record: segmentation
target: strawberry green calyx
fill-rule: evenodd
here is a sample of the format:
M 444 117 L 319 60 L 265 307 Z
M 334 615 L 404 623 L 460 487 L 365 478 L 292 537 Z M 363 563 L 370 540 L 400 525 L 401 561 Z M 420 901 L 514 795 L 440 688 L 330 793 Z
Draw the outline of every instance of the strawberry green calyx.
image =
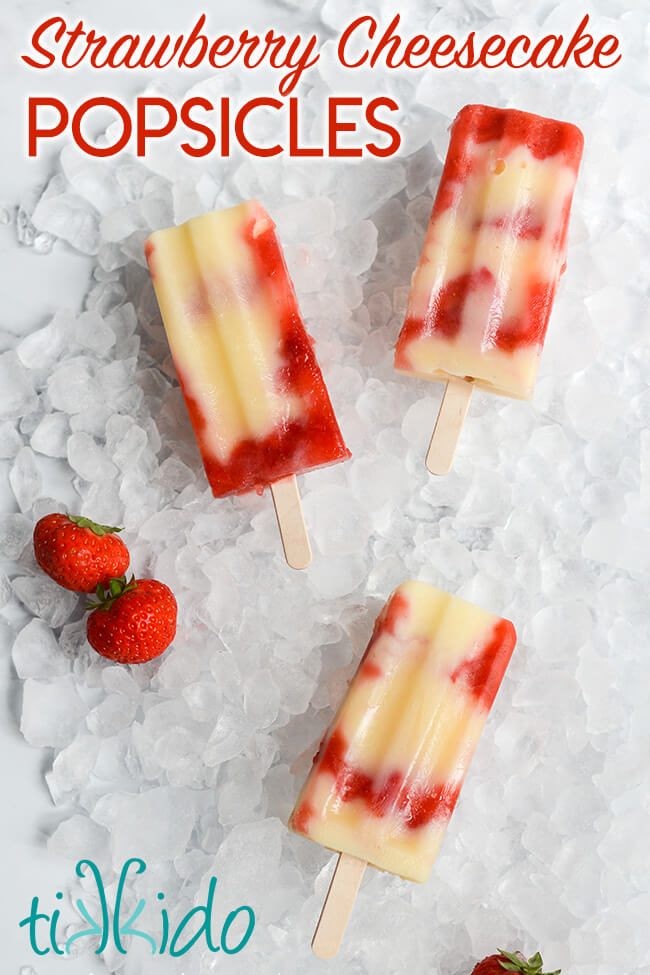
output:
M 122 528 L 98 524 L 89 519 L 82 516 L 74 516 L 67 514 L 68 519 L 80 528 L 88 528 L 96 535 L 100 537 L 109 534 L 117 533 L 122 531 Z
M 527 960 L 520 953 L 512 953 L 499 949 L 500 955 L 504 957 L 499 959 L 499 963 L 505 971 L 517 973 L 520 975 L 561 975 L 561 969 L 546 973 L 542 971 L 543 962 L 540 953 L 537 952 Z
M 97 587 L 95 592 L 98 602 L 88 602 L 85 607 L 85 611 L 91 611 L 97 609 L 104 611 L 109 611 L 114 604 L 124 593 L 136 590 L 135 578 L 133 574 L 127 582 L 126 575 L 120 577 L 111 579 L 106 590 L 100 583 Z

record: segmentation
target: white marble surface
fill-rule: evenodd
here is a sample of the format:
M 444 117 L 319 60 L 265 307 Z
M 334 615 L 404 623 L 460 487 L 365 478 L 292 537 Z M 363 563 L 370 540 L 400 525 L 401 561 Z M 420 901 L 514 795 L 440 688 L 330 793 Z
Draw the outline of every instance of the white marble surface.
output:
M 64 888 L 72 874 L 73 862 L 45 850 L 45 838 L 67 814 L 66 808 L 54 809 L 43 781 L 43 773 L 51 765 L 51 751 L 32 748 L 19 735 L 20 687 L 9 659 L 10 630 L 3 630 L 4 647 L 0 667 L 0 773 L 5 783 L 1 813 L 0 856 L 3 866 L 0 888 L 0 913 L 3 935 L 3 970 L 10 975 L 17 975 L 20 966 L 32 965 L 40 975 L 64 971 L 74 975 L 95 975 L 96 969 L 86 960 L 35 959 L 26 948 L 24 932 L 17 930 L 17 919 L 26 913 L 32 896 L 39 893 L 51 902 L 54 891 Z M 97 78 L 87 72 L 45 72 L 38 78 L 19 61 L 18 54 L 26 48 L 26 40 L 33 25 L 53 11 L 47 0 L 30 0 L 28 5 L 11 0 L 4 8 L 4 28 L 0 38 L 0 108 L 4 122 L 3 170 L 0 185 L 0 206 L 11 210 L 20 204 L 30 210 L 56 164 L 56 152 L 49 151 L 36 161 L 27 161 L 24 146 L 25 101 L 29 93 L 59 94 L 72 103 L 94 90 L 125 95 L 132 94 L 142 88 L 142 80 L 123 72 Z M 58 242 L 50 254 L 40 255 L 17 244 L 14 225 L 0 226 L 0 281 L 8 298 L 0 315 L 0 328 L 5 333 L 3 348 L 15 344 L 16 338 L 40 327 L 61 306 L 80 311 L 94 265 L 93 260 Z M 608 142 L 608 125 L 613 124 L 617 112 L 625 112 L 622 89 L 618 90 L 615 102 L 611 96 L 614 84 L 620 82 L 620 76 L 612 73 L 611 77 L 598 78 L 600 101 L 604 107 L 603 126 L 599 127 L 594 116 L 594 106 L 597 101 L 588 90 L 590 79 L 577 79 L 577 84 L 584 82 L 585 99 L 590 115 L 589 124 L 593 139 L 588 156 L 590 169 L 582 174 L 585 183 L 578 199 L 587 201 L 594 198 L 593 185 L 600 183 L 600 193 L 611 193 L 611 221 L 602 221 L 601 230 L 605 243 L 617 229 L 615 217 L 617 203 L 623 201 L 628 215 L 637 204 L 638 210 L 633 221 L 634 240 L 648 244 L 649 223 L 638 218 L 638 213 L 648 213 L 634 180 L 635 167 L 632 153 L 638 155 L 641 142 L 632 140 L 624 144 L 621 129 L 616 137 L 622 140 L 616 147 L 618 164 L 625 173 L 631 174 L 627 182 L 619 183 L 620 171 L 612 172 L 607 160 Z M 158 29 L 173 32 L 187 27 L 197 10 L 170 1 L 148 0 L 135 4 L 122 0 L 94 5 L 92 18 L 82 0 L 68 0 L 61 7 L 67 17 L 83 16 L 110 31 Z M 623 341 L 630 343 L 630 359 L 617 361 L 615 370 L 605 376 L 607 396 L 611 375 L 622 385 L 625 381 L 626 370 L 632 370 L 637 387 L 633 446 L 622 444 L 621 455 L 629 449 L 626 471 L 638 470 L 638 439 L 645 395 L 638 374 L 647 364 L 648 327 L 646 321 L 640 319 L 637 330 L 627 326 L 624 320 L 613 325 Z M 310 15 L 293 12 L 288 7 L 257 0 L 236 4 L 220 4 L 212 11 L 212 21 L 225 31 L 244 25 L 254 27 L 271 24 L 281 27 L 292 24 L 307 27 Z M 607 948 L 607 939 L 626 938 L 626 933 L 614 924 L 609 929 L 607 916 L 603 916 L 601 926 L 596 918 L 591 928 L 583 919 L 583 930 L 600 930 L 603 938 L 590 950 L 587 935 L 583 946 L 576 922 L 571 951 L 572 964 L 562 968 L 566 972 L 581 975 L 620 975 L 623 970 L 611 961 L 612 955 Z M 563 356 L 574 354 L 579 361 L 580 356 L 570 344 L 565 347 L 555 331 L 542 372 L 542 389 L 534 404 L 534 422 L 545 428 L 550 421 L 567 430 L 571 438 L 575 437 L 570 410 L 564 415 L 558 401 L 565 393 L 564 387 L 553 388 L 551 375 L 554 361 L 559 363 Z M 494 72 L 489 79 L 491 95 L 516 100 L 515 93 L 518 85 L 523 100 L 529 99 L 533 108 L 553 114 L 553 87 L 555 83 L 563 99 L 567 98 L 567 87 L 562 79 L 550 79 L 548 95 L 540 93 L 538 81 L 532 87 L 525 73 L 513 78 L 512 73 L 501 74 Z M 647 77 L 647 67 L 635 28 L 631 28 L 625 12 L 633 6 L 614 2 L 593 15 L 608 29 L 619 31 L 631 53 L 625 66 L 633 90 L 632 77 Z M 648 616 L 635 622 L 640 657 L 638 668 L 616 670 L 616 634 L 608 633 L 609 649 L 600 648 L 600 639 L 604 634 L 597 635 L 601 657 L 585 658 L 602 660 L 612 674 L 613 692 L 617 708 L 626 708 L 626 697 L 619 697 L 622 685 L 631 689 L 630 674 L 638 669 L 638 680 L 648 682 L 644 637 L 648 632 Z M 441 110 L 450 115 L 464 101 L 481 101 L 483 93 L 473 86 L 472 72 L 446 90 L 444 81 L 438 80 Z M 596 264 L 589 265 L 582 251 L 573 266 L 574 279 L 570 287 L 574 305 L 564 304 L 564 310 L 577 307 L 575 302 L 589 297 L 586 289 L 581 293 L 577 277 L 584 268 L 588 268 L 586 279 L 590 285 L 594 284 L 594 269 L 604 269 L 608 260 L 617 261 L 615 239 L 609 252 L 605 244 Z M 625 496 L 627 505 L 625 523 L 630 530 L 644 531 L 648 512 L 648 498 L 639 494 L 636 488 Z M 636 585 L 649 582 L 646 574 L 624 560 L 617 575 L 608 570 L 600 577 L 603 586 L 631 580 Z M 647 975 L 648 970 L 641 933 L 634 953 L 628 956 L 624 975 Z M 16 510 L 8 479 L 9 464 L 0 460 L 0 498 L 3 510 Z M 43 493 L 65 500 L 71 490 L 72 476 L 70 472 L 45 485 Z M 367 956 L 355 957 L 350 953 L 331 969 L 348 974 L 366 972 Z M 597 902 L 599 911 L 606 896 L 615 901 L 617 884 L 627 891 L 616 872 L 603 870 L 602 899 Z M 597 328 L 601 328 L 601 343 L 597 365 L 609 369 L 609 358 L 615 359 L 615 351 L 608 342 L 601 310 Z M 639 816 L 640 794 L 627 794 L 623 788 L 616 804 L 617 814 L 626 815 L 632 810 Z M 441 975 L 458 975 L 466 969 L 455 969 L 447 958 L 440 969 L 416 962 L 415 975 L 441 971 Z M 599 591 L 588 591 L 589 581 L 586 577 L 579 582 L 585 587 L 581 597 L 597 619 L 600 598 Z M 608 509 L 608 494 L 600 500 L 600 518 L 618 517 L 622 496 L 611 495 L 611 510 Z M 426 5 L 405 3 L 404 7 L 411 10 L 412 23 L 424 27 L 431 17 L 423 12 Z M 631 918 L 641 928 L 639 905 L 648 895 L 648 888 L 636 885 L 638 899 L 630 902 Z M 623 294 L 633 286 L 636 297 L 643 291 L 637 280 L 632 283 L 622 267 L 615 284 Z M 562 16 L 575 23 L 583 13 L 583 7 L 573 2 L 561 5 Z M 397 887 L 392 887 L 393 900 L 384 905 L 384 913 L 376 915 L 388 924 L 390 909 L 403 910 L 405 902 L 396 900 Z M 635 741 L 630 735 L 628 759 L 636 774 L 647 765 L 635 753 Z M 578 210 L 574 220 L 574 242 L 579 246 L 584 239 L 585 221 Z M 569 396 L 580 395 L 582 372 L 578 368 L 575 376 L 566 379 Z M 623 731 L 617 726 L 603 732 L 600 742 L 605 753 L 607 734 L 618 748 Z M 586 726 L 590 734 L 595 734 L 588 721 L 597 723 L 601 713 L 593 710 L 596 690 L 587 699 L 591 709 Z M 569 671 L 569 679 L 590 683 L 584 664 Z M 477 10 L 503 9 L 507 24 L 507 3 L 491 5 L 488 0 L 483 5 L 469 6 L 478 17 Z M 171 77 L 167 80 L 172 91 L 182 90 L 189 83 L 183 78 Z M 425 911 L 424 895 L 418 892 L 413 895 L 413 910 Z M 569 535 L 573 527 L 563 522 L 568 509 L 560 506 L 556 514 Z M 367 899 L 361 907 L 363 919 L 370 925 L 372 916 Z M 422 386 L 418 392 L 413 391 L 412 408 L 418 397 L 435 396 Z M 26 620 L 25 614 L 9 611 L 10 624 Z M 461 20 L 461 0 L 454 0 L 448 5 Z M 556 955 L 549 960 L 558 968 L 564 958 L 555 944 Z M 186 975 L 198 975 L 197 963 L 189 960 Z M 312 919 L 301 918 L 303 942 Z M 394 959 L 386 962 L 388 974 L 399 971 Z M 501 737 L 501 749 L 507 753 L 509 745 L 506 730 Z M 584 832 L 590 827 L 587 813 L 580 821 L 580 830 Z M 268 972 L 263 962 L 257 961 L 251 972 Z M 472 568 L 479 591 L 482 578 L 476 564 Z M 596 452 L 586 464 L 597 467 L 601 457 Z M 373 599 L 382 588 L 369 586 L 365 590 Z M 552 496 L 551 489 L 542 484 L 539 488 L 541 496 Z M 625 402 L 625 389 L 619 389 L 620 400 L 610 396 L 612 402 Z M 465 455 L 460 469 L 466 473 L 471 468 Z M 486 407 L 481 403 L 477 425 L 483 421 Z M 316 860 L 307 858 L 310 870 L 316 875 Z M 595 370 L 588 374 L 592 383 L 602 374 Z M 595 435 L 589 430 L 581 440 L 596 439 Z M 471 508 L 473 495 L 468 491 L 466 506 Z M 441 882 L 449 881 L 442 863 Z M 530 854 L 531 866 L 544 872 Z M 530 645 L 535 642 L 527 629 L 525 638 Z M 563 564 L 562 571 L 571 571 L 568 559 Z M 642 275 L 647 273 L 647 261 L 642 260 Z M 510 410 L 507 422 L 518 423 Z M 479 512 L 473 524 L 474 528 L 481 525 Z M 558 465 L 565 474 L 564 459 L 559 458 Z M 543 850 L 543 831 L 540 826 L 540 851 Z M 484 469 L 486 479 L 489 484 L 492 471 Z M 559 713 L 554 719 L 561 723 L 566 716 Z M 243 77 L 244 84 L 254 84 L 254 79 Z M 295 971 L 287 958 L 286 972 Z M 591 772 L 586 773 L 583 785 L 591 780 Z M 320 876 L 318 890 L 322 892 L 324 878 Z M 464 823 L 469 822 L 470 798 Z M 639 714 L 636 731 L 642 726 L 642 718 Z M 584 952 L 584 963 L 578 961 L 580 951 Z M 624 428 L 614 424 L 615 435 Z M 630 303 L 623 318 L 632 313 Z M 476 442 L 477 455 L 484 448 Z M 629 650 L 626 643 L 624 656 L 629 659 Z M 525 26 L 525 16 L 516 23 Z M 385 14 L 390 10 L 385 3 L 382 8 Z M 516 800 L 511 799 L 512 808 L 516 810 Z M 540 852 L 540 863 L 544 863 L 544 853 Z M 276 971 L 284 970 L 281 960 Z M 630 638 L 621 631 L 621 640 Z M 577 717 L 579 735 L 583 731 Z M 563 495 L 558 504 L 566 505 Z M 462 580 L 456 580 L 456 588 L 460 587 Z M 595 278 L 596 291 L 601 283 Z M 554 114 L 563 114 L 559 106 Z M 158 970 L 154 965 L 150 970 L 154 974 Z M 558 581 L 556 588 L 559 595 L 561 587 Z M 500 717 L 505 716 L 505 702 Z M 326 858 L 318 862 L 318 870 Z M 526 930 L 523 922 L 518 930 Z M 516 673 L 523 679 L 523 670 Z M 522 427 L 529 421 L 521 419 Z M 313 971 L 322 970 L 314 964 Z M 632 100 L 642 97 L 635 93 Z M 522 527 L 526 523 L 522 512 Z M 475 481 L 471 490 L 477 490 Z M 324 36 L 331 32 L 323 29 Z

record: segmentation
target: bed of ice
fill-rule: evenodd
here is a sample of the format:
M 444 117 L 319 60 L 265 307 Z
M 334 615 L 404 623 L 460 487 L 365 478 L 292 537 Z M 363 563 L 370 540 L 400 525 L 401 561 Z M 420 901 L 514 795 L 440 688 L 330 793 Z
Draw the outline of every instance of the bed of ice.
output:
M 141 855 L 150 865 L 137 890 L 151 905 L 160 889 L 180 917 L 218 876 L 218 917 L 249 903 L 258 917 L 254 937 L 241 954 L 226 958 L 193 952 L 178 961 L 134 954 L 89 955 L 89 971 L 200 975 L 214 971 L 263 975 L 326 971 L 310 954 L 309 940 L 333 870 L 334 855 L 289 833 L 284 824 L 310 761 L 368 639 L 376 612 L 393 586 L 409 576 L 424 579 L 514 619 L 520 638 L 430 882 L 422 887 L 369 870 L 334 970 L 345 975 L 460 975 L 497 946 L 542 950 L 547 965 L 575 975 L 650 973 L 647 750 L 650 535 L 650 413 L 647 285 L 650 221 L 647 192 L 648 131 L 644 9 L 619 0 L 592 10 L 593 30 L 619 34 L 624 60 L 613 70 L 417 72 L 373 79 L 371 90 L 393 93 L 403 107 L 404 150 L 390 160 L 353 163 L 236 158 L 192 164 L 166 141 L 143 163 L 129 156 L 93 163 L 67 146 L 34 211 L 12 210 L 18 240 L 41 254 L 39 287 L 47 289 L 49 250 L 69 246 L 96 259 L 82 315 L 64 309 L 20 341 L 5 333 L 0 361 L 0 454 L 9 468 L 16 509 L 0 518 L 0 549 L 8 561 L 0 596 L 15 637 L 12 660 L 24 686 L 20 726 L 26 741 L 50 755 L 44 784 L 59 810 L 47 846 L 70 860 L 92 857 L 110 883 L 127 855 Z M 471 100 L 513 106 L 570 119 L 583 127 L 587 145 L 573 210 L 568 268 L 558 293 L 533 405 L 475 394 L 452 474 L 435 480 L 422 460 L 443 387 L 397 376 L 391 355 L 447 146 L 447 126 L 458 108 Z M 304 314 L 353 460 L 299 479 L 315 555 L 309 571 L 295 573 L 284 563 L 269 495 L 215 501 L 210 495 L 174 374 L 143 254 L 143 241 L 150 231 L 250 196 L 260 197 L 277 222 Z M 33 524 L 43 513 L 69 508 L 124 528 L 135 572 L 168 582 L 179 600 L 179 628 L 173 648 L 153 663 L 129 669 L 97 657 L 86 644 L 80 599 L 56 587 L 36 567 L 30 542 Z M 445 5 L 414 4 L 410 24 L 432 34 L 501 29 L 511 36 L 576 26 L 583 8 L 535 2 L 520 21 L 510 0 L 469 0 Z M 368 83 L 340 76 L 327 49 L 299 91 L 312 132 L 318 132 L 326 89 Z M 350 19 L 349 3 L 327 0 L 319 14 L 324 37 Z M 237 95 L 237 79 L 226 74 L 200 86 L 203 93 Z M 75 914 L 68 908 L 65 935 L 75 929 Z

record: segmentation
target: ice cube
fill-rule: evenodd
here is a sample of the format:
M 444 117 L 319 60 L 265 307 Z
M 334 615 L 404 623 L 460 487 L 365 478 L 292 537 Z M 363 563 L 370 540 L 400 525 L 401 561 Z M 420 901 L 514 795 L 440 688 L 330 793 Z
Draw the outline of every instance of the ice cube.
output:
M 582 553 L 585 558 L 601 562 L 627 570 L 633 573 L 646 574 L 650 569 L 650 532 L 637 527 L 624 525 L 611 518 L 600 518 L 592 525 L 584 539 L 582 546 Z
M 359 458 L 352 467 L 350 479 L 356 497 L 360 504 L 368 511 L 374 512 L 388 504 L 398 505 L 409 493 L 409 480 L 403 464 L 396 458 L 389 456 Z
M 63 413 L 53 412 L 44 415 L 32 433 L 30 443 L 33 450 L 46 456 L 62 458 L 67 456 L 67 445 L 70 429 L 67 416 Z
M 174 218 L 174 224 L 180 224 L 205 212 L 204 204 L 196 189 L 194 179 L 186 177 L 173 183 L 172 194 Z
M 201 722 L 215 721 L 220 709 L 222 698 L 221 688 L 208 680 L 198 680 L 184 687 L 182 693 L 194 720 Z
M 20 417 L 32 412 L 37 408 L 38 400 L 29 371 L 25 369 L 14 350 L 1 353 L 0 358 L 0 419 L 10 419 Z
M 128 798 L 121 804 L 111 830 L 111 842 L 113 865 L 118 870 L 129 857 L 139 857 L 146 862 L 157 863 L 172 859 L 184 852 L 195 824 L 196 810 L 196 797 L 190 789 L 161 786 L 148 789 L 140 794 Z
M 407 162 L 407 194 L 410 199 L 417 197 L 425 191 L 430 180 L 437 176 L 439 171 L 439 163 L 433 146 L 428 142 L 410 156 Z
M 36 228 L 65 240 L 80 252 L 91 255 L 96 254 L 99 247 L 99 232 L 97 212 L 92 204 L 68 190 L 65 179 L 59 174 L 52 179 L 36 206 L 32 216 L 32 220 Z
M 90 859 L 99 866 L 105 862 L 108 850 L 109 835 L 106 829 L 84 815 L 74 814 L 59 824 L 47 841 L 48 849 L 62 857 L 75 862 L 80 859 Z
M 12 581 L 12 587 L 17 597 L 30 612 L 55 628 L 64 624 L 78 604 L 78 595 L 62 588 L 50 578 L 41 573 L 37 576 L 19 576 Z
M 345 488 L 327 487 L 309 493 L 305 498 L 303 504 L 312 537 L 324 555 L 336 555 L 341 556 L 357 554 L 366 544 L 371 531 L 371 523 L 364 504 Z
M 24 737 L 30 744 L 41 747 L 61 747 L 67 745 L 74 737 L 85 718 L 86 708 L 78 693 L 75 680 L 70 676 L 59 676 L 55 680 L 46 682 L 32 678 L 27 679 L 23 686 L 23 699 L 20 729 Z
M 33 522 L 21 514 L 0 515 L 0 555 L 6 559 L 15 560 L 19 558 L 27 544 L 31 539 L 33 531 Z
M 102 682 L 107 691 L 114 692 L 127 697 L 134 701 L 139 701 L 140 695 L 140 688 L 137 681 L 131 673 L 121 665 L 105 667 L 102 672 Z
M 6 607 L 12 596 L 12 591 L 10 582 L 4 571 L 0 570 L 0 608 Z
M 79 345 L 103 356 L 114 346 L 116 337 L 114 331 L 96 311 L 86 311 L 76 318 L 70 330 L 70 337 Z
M 42 477 L 31 447 L 25 446 L 19 450 L 9 474 L 10 485 L 21 511 L 28 511 L 39 496 L 42 489 Z
M 346 222 L 351 223 L 369 217 L 382 203 L 401 190 L 406 185 L 406 172 L 403 164 L 395 160 L 383 160 L 381 167 L 373 164 L 355 164 L 342 168 L 337 182 L 335 203 L 338 211 L 340 221 L 345 218 Z
M 103 398 L 93 374 L 89 359 L 84 357 L 75 357 L 62 363 L 50 377 L 48 381 L 48 392 L 54 408 L 68 414 L 75 414 L 80 413 L 90 408 Z
M 375 258 L 377 251 L 377 228 L 371 220 L 363 220 L 350 227 L 340 243 L 340 259 L 342 266 L 348 269 L 351 273 L 356 275 L 368 270 Z
M 69 333 L 73 317 L 69 311 L 60 311 L 45 326 L 30 333 L 17 345 L 17 353 L 23 365 L 31 370 L 41 369 L 50 371 L 69 346 L 69 339 L 66 343 L 66 333 Z
M 130 726 L 135 716 L 137 705 L 133 699 L 118 693 L 110 693 L 89 713 L 87 721 L 89 731 L 97 736 L 110 737 Z
M 220 788 L 217 801 L 217 809 L 220 822 L 226 826 L 236 824 L 240 819 L 240 812 L 243 807 L 251 811 L 257 807 L 262 796 L 262 785 L 261 776 L 249 759 L 233 759 L 228 766 L 228 774 L 226 780 Z
M 103 214 L 113 210 L 124 202 L 124 195 L 119 184 L 112 176 L 102 160 L 89 156 L 74 145 L 68 143 L 61 152 L 61 162 L 62 168 L 70 183 L 72 192 L 87 201 L 93 208 Z
M 220 713 L 204 750 L 203 758 L 207 766 L 213 767 L 228 761 L 243 752 L 253 732 L 250 720 L 239 711 L 226 706 Z
M 52 769 L 46 776 L 47 783 L 55 803 L 59 802 L 67 795 L 71 793 L 79 794 L 88 784 L 90 774 L 95 765 L 100 746 L 99 740 L 94 736 L 81 732 L 68 745 L 59 752 L 54 760 Z
M 5 459 L 13 459 L 23 445 L 23 440 L 20 434 L 16 428 L 16 424 L 12 421 L 0 422 L 0 458 Z
M 270 670 L 264 668 L 250 675 L 244 684 L 243 693 L 244 708 L 246 714 L 254 726 L 258 728 L 264 728 L 272 724 L 277 716 L 280 704 L 280 692 Z
M 32 247 L 36 253 L 45 254 L 49 253 L 53 248 L 56 238 L 51 234 L 38 231 L 24 207 L 19 206 L 16 213 L 16 233 L 18 241 L 23 245 L 28 247 Z
M 12 659 L 19 677 L 24 679 L 31 677 L 44 679 L 63 675 L 69 671 L 69 662 L 60 650 L 56 639 L 49 626 L 40 619 L 33 619 L 17 634 L 12 651 Z
M 67 455 L 70 466 L 83 478 L 88 481 L 106 481 L 111 479 L 117 472 L 115 465 L 106 457 L 103 450 L 89 434 L 80 432 L 71 434 L 67 443 Z
M 368 565 L 367 560 L 357 555 L 339 556 L 331 555 L 326 559 L 318 560 L 313 563 L 307 571 L 308 576 L 318 596 L 325 599 L 334 599 L 344 596 L 349 596 L 366 579 Z

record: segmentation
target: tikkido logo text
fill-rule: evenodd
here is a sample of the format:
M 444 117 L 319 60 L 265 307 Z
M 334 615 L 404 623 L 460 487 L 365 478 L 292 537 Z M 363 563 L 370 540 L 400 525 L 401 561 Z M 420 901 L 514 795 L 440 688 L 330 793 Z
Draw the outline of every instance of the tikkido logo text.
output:
M 255 913 L 249 905 L 243 905 L 230 911 L 222 922 L 220 932 L 214 918 L 217 878 L 210 877 L 205 905 L 194 906 L 176 923 L 172 923 L 163 891 L 157 893 L 158 909 L 146 911 L 147 901 L 141 897 L 130 912 L 124 909 L 126 879 L 131 868 L 135 876 L 146 872 L 146 863 L 140 858 L 130 858 L 123 865 L 117 885 L 114 900 L 110 905 L 99 868 L 91 859 L 81 859 L 76 866 L 76 875 L 82 879 L 87 878 L 95 885 L 92 898 L 100 906 L 90 911 L 82 897 L 76 900 L 75 905 L 79 915 L 87 925 L 61 942 L 58 927 L 62 911 L 57 907 L 49 912 L 42 907 L 38 896 L 33 896 L 29 913 L 18 924 L 27 930 L 31 949 L 38 957 L 52 953 L 60 956 L 69 955 L 73 943 L 90 938 L 98 942 L 94 954 L 101 955 L 111 943 L 120 954 L 126 954 L 135 941 L 148 944 L 152 955 L 183 956 L 201 941 L 211 953 L 238 954 L 248 944 L 255 926 Z M 54 897 L 59 904 L 64 896 L 59 890 Z

